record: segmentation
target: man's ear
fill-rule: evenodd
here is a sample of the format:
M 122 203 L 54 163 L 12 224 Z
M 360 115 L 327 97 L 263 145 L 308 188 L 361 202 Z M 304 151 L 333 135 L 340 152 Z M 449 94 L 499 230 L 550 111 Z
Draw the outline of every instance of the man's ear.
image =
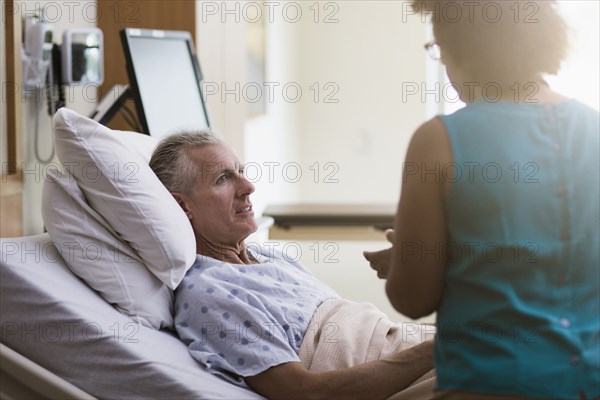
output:
M 193 214 L 191 210 L 191 201 L 188 196 L 184 195 L 184 194 L 176 192 L 172 192 L 171 194 L 185 213 L 189 220 L 192 220 L 193 216 Z

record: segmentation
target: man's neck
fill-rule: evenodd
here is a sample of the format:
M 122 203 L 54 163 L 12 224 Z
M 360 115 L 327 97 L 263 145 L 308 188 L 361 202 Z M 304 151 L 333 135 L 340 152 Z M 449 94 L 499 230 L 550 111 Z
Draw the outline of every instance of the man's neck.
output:
M 229 246 L 215 245 L 199 238 L 197 238 L 197 254 L 204 255 L 215 259 L 221 261 L 234 264 L 254 264 L 258 263 L 248 252 L 245 243 L 243 242 L 236 246 Z

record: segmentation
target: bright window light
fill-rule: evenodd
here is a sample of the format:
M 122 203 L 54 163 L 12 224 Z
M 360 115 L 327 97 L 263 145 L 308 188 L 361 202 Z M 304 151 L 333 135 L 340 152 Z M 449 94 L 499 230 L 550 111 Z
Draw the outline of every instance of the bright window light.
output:
M 599 28 L 600 2 L 581 0 L 564 0 L 559 2 L 559 8 L 569 25 L 571 37 L 571 47 L 569 57 L 564 63 L 557 76 L 547 76 L 547 81 L 554 90 L 568 97 L 573 97 L 599 111 L 599 95 L 600 89 L 599 72 L 600 68 L 599 59 L 600 38 Z

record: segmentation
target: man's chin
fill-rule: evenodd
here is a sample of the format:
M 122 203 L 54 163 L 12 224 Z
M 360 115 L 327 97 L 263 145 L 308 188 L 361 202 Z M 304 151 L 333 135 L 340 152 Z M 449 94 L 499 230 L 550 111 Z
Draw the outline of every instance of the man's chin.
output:
M 258 225 L 254 220 L 252 225 L 251 225 L 249 229 L 251 230 L 249 234 L 252 234 L 258 231 Z
M 249 223 L 243 224 L 243 227 L 240 223 L 239 226 L 239 232 L 243 232 L 244 233 L 244 237 L 246 238 L 254 233 L 258 231 L 258 225 L 253 219 L 250 221 L 247 222 Z

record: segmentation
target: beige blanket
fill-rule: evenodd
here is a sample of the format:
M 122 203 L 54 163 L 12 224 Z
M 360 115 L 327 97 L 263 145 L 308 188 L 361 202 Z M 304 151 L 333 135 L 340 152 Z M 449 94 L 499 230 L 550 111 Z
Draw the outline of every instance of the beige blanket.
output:
M 434 337 L 435 327 L 426 324 L 410 323 L 394 324 L 380 311 L 374 306 L 368 303 L 357 303 L 341 299 L 333 299 L 325 302 L 315 312 L 301 346 L 299 356 L 304 366 L 311 371 L 327 371 L 351 367 L 355 365 L 377 360 L 409 348 Z M 395 400 L 408 399 L 427 399 L 432 396 L 435 383 L 435 375 L 432 370 L 405 389 L 390 398 Z

